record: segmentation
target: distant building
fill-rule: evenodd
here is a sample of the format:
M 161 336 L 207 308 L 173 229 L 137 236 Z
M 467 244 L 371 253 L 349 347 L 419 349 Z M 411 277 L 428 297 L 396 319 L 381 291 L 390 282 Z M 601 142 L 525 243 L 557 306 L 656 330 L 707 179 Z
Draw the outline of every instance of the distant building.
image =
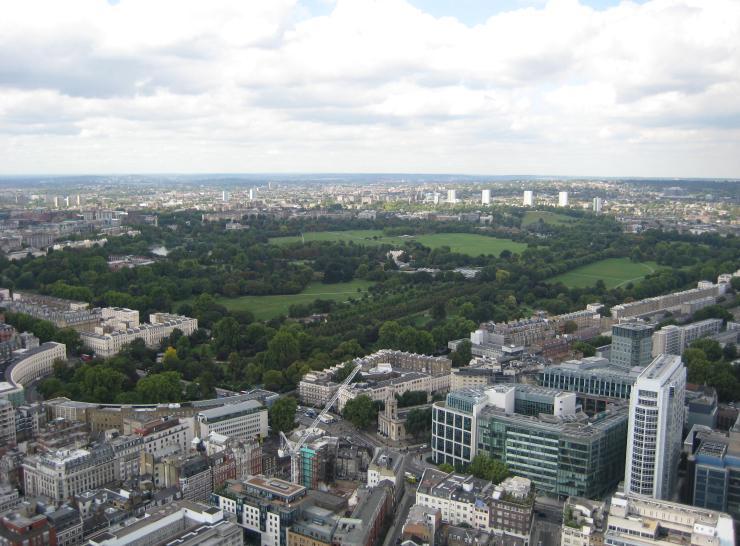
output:
M 661 355 L 640 373 L 631 392 L 628 438 L 633 439 L 628 446 L 625 467 L 625 492 L 661 499 L 671 498 L 675 488 L 681 451 L 684 416 L 684 402 L 686 378 L 686 369 L 678 356 L 670 355 Z
M 558 206 L 561 207 L 567 207 L 569 203 L 568 192 L 566 191 L 560 191 L 558 195 Z
M 489 189 L 483 189 L 482 192 L 481 199 L 481 203 L 484 205 L 489 205 L 491 202 L 491 190 Z
M 120 308 L 104 308 L 102 312 L 102 323 L 91 332 L 82 332 L 80 336 L 85 347 L 99 356 L 108 357 L 115 355 L 121 350 L 123 346 L 137 339 L 142 339 L 148 347 L 156 347 L 176 329 L 180 330 L 184 335 L 191 335 L 198 327 L 198 319 L 166 313 L 154 313 L 150 315 L 150 323 L 139 324 L 137 311 Z
M 456 190 L 450 188 L 447 192 L 447 202 L 453 204 L 457 202 L 456 194 Z
M 649 325 L 640 323 L 625 323 L 612 326 L 612 341 L 610 357 L 610 361 L 615 365 L 628 368 L 639 366 L 646 366 L 652 361 L 652 341 L 653 327 Z
M 523 194 L 523 206 L 530 206 L 530 207 L 534 205 L 534 196 L 533 191 L 529 190 L 525 190 Z
M 597 213 L 597 214 L 602 212 L 603 206 L 603 199 L 600 197 L 594 197 L 592 203 L 592 208 L 593 212 Z
M 652 354 L 654 357 L 660 354 L 668 354 L 681 355 L 686 347 L 698 339 L 719 333 L 723 324 L 723 319 L 707 319 L 684 326 L 668 325 L 653 334 L 652 343 Z
M 716 285 L 706 281 L 701 281 L 697 284 L 697 288 L 644 299 L 633 302 L 620 304 L 612 307 L 611 310 L 612 320 L 617 321 L 623 319 L 645 315 L 661 311 L 675 309 L 680 309 L 681 305 L 687 302 L 708 297 L 717 297 L 724 291 L 726 284 L 720 284 Z

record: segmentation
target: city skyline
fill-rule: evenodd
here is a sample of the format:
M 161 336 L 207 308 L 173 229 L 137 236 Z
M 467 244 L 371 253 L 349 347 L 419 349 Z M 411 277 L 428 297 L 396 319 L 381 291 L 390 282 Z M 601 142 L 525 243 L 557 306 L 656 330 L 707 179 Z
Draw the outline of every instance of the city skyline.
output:
M 41 0 L 8 6 L 1 24 L 4 56 L 0 56 L 0 144 L 3 175 L 38 174 L 218 172 L 222 173 L 367 172 L 416 172 L 494 175 L 518 173 L 559 176 L 675 177 L 737 178 L 740 173 L 737 89 L 740 85 L 737 55 L 740 6 L 730 1 L 657 0 L 637 2 L 555 0 L 549 1 L 466 2 L 381 0 L 208 4 L 83 1 L 60 4 Z

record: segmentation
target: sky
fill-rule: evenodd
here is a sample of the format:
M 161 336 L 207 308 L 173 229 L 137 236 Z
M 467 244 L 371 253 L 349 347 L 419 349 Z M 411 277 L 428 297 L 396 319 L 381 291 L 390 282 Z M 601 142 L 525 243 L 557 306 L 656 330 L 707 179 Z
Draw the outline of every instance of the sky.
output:
M 740 177 L 740 0 L 167 0 L 0 0 L 0 174 L 395 172 L 585 176 Z

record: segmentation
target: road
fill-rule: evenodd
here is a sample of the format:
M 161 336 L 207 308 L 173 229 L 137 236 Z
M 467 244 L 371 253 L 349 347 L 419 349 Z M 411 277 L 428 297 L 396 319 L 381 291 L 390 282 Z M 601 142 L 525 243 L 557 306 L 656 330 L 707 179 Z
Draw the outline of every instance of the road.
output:
M 387 533 L 383 546 L 395 546 L 402 532 L 405 523 L 407 519 L 410 508 L 415 503 L 415 487 L 409 484 L 405 484 L 404 494 L 395 512 L 393 521 Z
M 531 542 L 532 546 L 560 546 L 563 505 L 560 501 L 548 497 L 540 496 L 535 499 L 535 517 Z

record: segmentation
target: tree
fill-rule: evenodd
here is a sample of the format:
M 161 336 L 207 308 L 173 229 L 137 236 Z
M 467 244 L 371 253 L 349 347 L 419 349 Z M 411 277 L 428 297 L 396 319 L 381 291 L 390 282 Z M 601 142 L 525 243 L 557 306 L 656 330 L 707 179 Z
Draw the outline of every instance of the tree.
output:
M 467 366 L 472 358 L 472 344 L 470 340 L 464 340 L 459 343 L 456 350 L 451 354 L 452 366 L 457 368 Z
M 447 463 L 443 463 L 438 465 L 439 470 L 446 473 L 450 473 L 454 471 L 455 470 L 453 466 L 451 464 Z
M 438 301 L 432 306 L 431 311 L 431 315 L 434 320 L 443 320 L 446 316 L 446 310 L 444 302 Z
M 567 334 L 571 334 L 577 331 L 578 330 L 578 326 L 576 322 L 574 321 L 566 321 L 564 325 L 563 331 Z
M 224 357 L 230 353 L 236 351 L 238 348 L 240 333 L 240 324 L 232 317 L 225 317 L 214 324 L 212 332 L 213 338 L 213 344 L 216 351 L 220 357 Z
M 727 343 L 723 349 L 723 357 L 726 361 L 730 362 L 734 360 L 738 357 L 737 346 L 733 343 Z
M 149 375 L 141 379 L 137 382 L 135 390 L 141 403 L 148 403 L 177 402 L 182 400 L 182 387 L 180 373 L 171 371 Z
M 272 406 L 269 410 L 269 421 L 273 433 L 283 432 L 287 433 L 295 428 L 295 417 L 297 406 L 296 400 L 291 397 L 287 396 L 280 398 L 274 402 Z
M 79 333 L 75 330 L 71 328 L 63 328 L 56 331 L 56 332 L 53 336 L 54 341 L 65 344 L 69 354 L 78 354 L 83 346 Z
M 432 408 L 414 408 L 408 412 L 405 427 L 407 433 L 412 435 L 417 440 L 427 436 L 430 434 L 432 425 Z
M 263 383 L 265 388 L 269 390 L 276 391 L 281 390 L 285 382 L 282 372 L 278 370 L 268 370 L 263 373 L 262 378 Z
M 595 347 L 594 347 L 588 343 L 580 341 L 577 341 L 572 344 L 573 349 L 582 353 L 584 357 L 589 357 L 595 355 L 596 351 Z
M 373 401 L 368 395 L 361 395 L 346 402 L 343 412 L 343 416 L 355 426 L 360 429 L 368 429 L 372 424 L 377 422 L 377 409 L 373 403 Z
M 476 477 L 491 481 L 496 484 L 500 483 L 510 474 L 505 464 L 500 461 L 491 458 L 483 453 L 475 456 L 468 467 L 468 471 Z
M 427 400 L 428 396 L 426 391 L 405 391 L 401 396 L 396 395 L 398 402 L 398 407 L 406 407 L 424 404 L 428 401 Z
M 300 357 L 300 344 L 295 334 L 289 330 L 281 329 L 275 335 L 267 344 L 267 355 L 266 366 L 272 369 L 283 370 Z
M 700 349 L 705 354 L 707 359 L 712 362 L 719 361 L 723 357 L 723 352 L 721 347 L 717 341 L 707 338 L 703 338 L 695 341 L 691 344 L 691 348 Z

